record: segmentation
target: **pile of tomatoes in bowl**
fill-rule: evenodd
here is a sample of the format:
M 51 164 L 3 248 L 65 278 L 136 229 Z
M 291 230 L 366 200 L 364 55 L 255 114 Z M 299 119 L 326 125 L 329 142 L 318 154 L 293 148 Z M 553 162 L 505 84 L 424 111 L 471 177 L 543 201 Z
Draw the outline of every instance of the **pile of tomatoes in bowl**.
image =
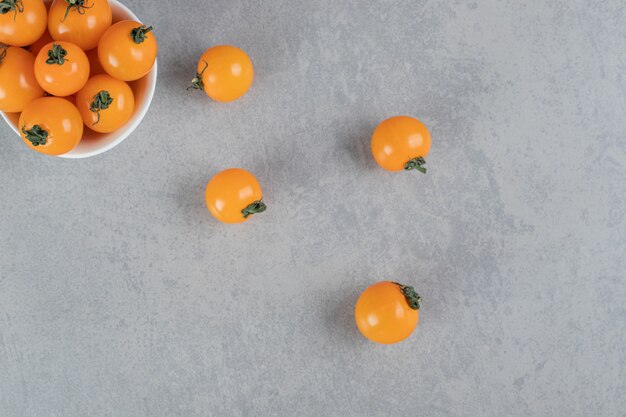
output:
M 55 0 L 48 2 L 41 0 L 0 0 L 0 110 L 30 149 L 49 155 L 79 157 L 99 153 L 122 141 L 138 124 L 149 106 L 156 80 L 156 60 L 158 47 L 152 26 L 145 26 L 127 9 L 115 0 Z

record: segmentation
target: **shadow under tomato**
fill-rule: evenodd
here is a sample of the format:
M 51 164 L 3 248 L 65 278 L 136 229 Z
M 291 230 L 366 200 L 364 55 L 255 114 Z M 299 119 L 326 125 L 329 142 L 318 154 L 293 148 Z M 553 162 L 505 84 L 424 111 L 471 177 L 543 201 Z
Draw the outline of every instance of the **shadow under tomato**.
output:
M 206 185 L 210 179 L 210 170 L 205 173 L 189 177 L 185 183 L 179 188 L 178 202 L 181 213 L 187 220 L 187 224 L 191 228 L 197 227 L 199 221 L 204 226 L 216 227 L 222 224 L 213 218 L 207 208 L 205 200 L 205 193 Z
M 176 64 L 166 68 L 159 74 L 160 82 L 164 88 L 172 89 L 183 93 L 187 92 L 189 98 L 195 95 L 208 99 L 204 92 L 199 90 L 187 89 L 191 84 L 191 81 L 196 74 L 198 60 L 204 51 L 199 49 L 191 53 L 186 50 L 175 51 L 167 54 L 175 56 L 164 56 L 164 59 L 173 60 Z
M 370 120 L 363 120 L 356 122 L 345 122 L 343 128 L 339 129 L 337 138 L 341 151 L 347 152 L 353 162 L 357 165 L 357 169 L 369 169 L 367 170 L 379 169 L 372 156 L 370 148 L 371 137 L 378 121 L 375 117 Z
M 324 309 L 324 322 L 329 332 L 329 334 L 347 344 L 352 345 L 356 342 L 361 341 L 365 342 L 367 340 L 362 337 L 356 326 L 354 316 L 354 307 L 360 293 L 358 288 L 349 288 L 345 286 L 337 290 L 340 294 L 337 298 L 329 297 L 326 298 Z

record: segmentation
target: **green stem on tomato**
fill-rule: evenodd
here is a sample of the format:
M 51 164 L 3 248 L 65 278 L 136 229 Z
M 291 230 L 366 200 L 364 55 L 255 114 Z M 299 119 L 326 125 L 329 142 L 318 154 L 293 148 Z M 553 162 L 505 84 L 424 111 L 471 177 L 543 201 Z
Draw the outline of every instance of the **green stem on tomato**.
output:
M 31 129 L 26 129 L 26 125 L 22 127 L 22 131 L 24 134 L 26 139 L 30 141 L 34 147 L 44 145 L 48 142 L 47 141 L 49 135 L 47 131 L 42 128 L 38 125 L 34 125 Z
M 113 99 L 108 91 L 104 90 L 99 92 L 94 96 L 93 100 L 90 105 L 90 111 L 91 111 L 97 114 L 97 121 L 92 125 L 96 125 L 100 120 L 100 111 L 108 109 L 112 103 Z
M 48 58 L 45 63 L 51 65 L 57 64 L 58 65 L 63 65 L 65 61 L 70 61 L 66 58 L 67 52 L 61 45 L 54 43 L 51 48 L 48 52 Z
M 130 34 L 132 39 L 133 39 L 134 43 L 139 44 L 143 43 L 147 37 L 147 33 L 151 32 L 153 30 L 153 26 L 148 27 L 144 25 L 142 25 L 138 27 L 133 29 Z
M 255 201 L 249 205 L 241 211 L 243 215 L 244 218 L 248 218 L 250 215 L 259 213 L 264 212 L 267 208 L 267 206 L 263 203 L 262 199 Z
M 201 71 L 192 79 L 191 84 L 187 89 L 188 90 L 193 89 L 198 90 L 202 90 L 204 89 L 204 85 L 202 79 L 203 74 L 207 68 L 208 67 L 208 63 L 206 61 L 202 61 L 206 64 L 205 65 Z
M 18 13 L 24 13 L 24 8 L 22 0 L 4 0 L 0 2 L 0 14 L 4 15 L 12 11 L 14 12 L 14 21 L 16 18 Z
M 63 19 L 62 22 L 64 22 L 72 9 L 75 8 L 77 12 L 81 15 L 85 13 L 85 9 L 89 9 L 89 8 L 93 7 L 93 5 L 89 6 L 86 5 L 86 0 L 65 0 L 68 5 L 67 6 L 65 14 Z
M 407 171 L 413 170 L 417 170 L 422 173 L 424 174 L 428 171 L 423 166 L 426 162 L 424 158 L 420 156 L 421 157 L 417 157 L 410 160 L 405 164 L 404 169 Z
M 412 286 L 407 286 L 400 284 L 394 281 L 393 284 L 397 285 L 400 289 L 404 295 L 407 302 L 410 308 L 414 310 L 419 310 L 421 301 L 421 297 L 419 295 Z

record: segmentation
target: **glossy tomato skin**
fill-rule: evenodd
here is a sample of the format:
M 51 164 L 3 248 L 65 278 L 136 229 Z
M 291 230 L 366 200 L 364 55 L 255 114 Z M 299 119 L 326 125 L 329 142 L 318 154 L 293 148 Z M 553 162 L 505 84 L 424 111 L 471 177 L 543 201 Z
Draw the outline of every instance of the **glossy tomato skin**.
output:
M 220 102 L 229 102 L 237 99 L 244 95 L 252 86 L 254 79 L 254 71 L 253 64 L 249 56 L 242 50 L 236 47 L 232 46 L 221 45 L 210 48 L 205 51 L 198 62 L 197 70 L 201 77 L 205 93 L 214 100 Z
M 8 47 L 4 48 L 0 47 L 0 57 L 4 56 L 0 61 L 0 111 L 9 112 L 20 112 L 32 101 L 44 95 L 44 91 L 37 82 L 34 73 L 34 66 L 35 58 L 33 54 L 19 47 Z
M 397 116 L 385 120 L 376 127 L 371 140 L 371 150 L 374 158 L 378 164 L 384 169 L 390 171 L 400 171 L 405 169 L 405 165 L 411 160 L 418 157 L 424 158 L 428 155 L 431 145 L 431 137 L 429 132 L 425 125 L 417 119 L 406 116 Z
M 261 188 L 255 176 L 246 170 L 238 168 L 231 168 L 220 172 L 213 177 L 208 183 L 206 188 L 205 197 L 207 206 L 211 214 L 218 220 L 224 223 L 241 223 L 248 220 L 253 216 L 244 217 L 242 210 L 257 201 L 261 201 L 263 197 Z
M 50 94 L 55 96 L 62 97 L 72 95 L 81 89 L 88 80 L 90 72 L 90 65 L 86 54 L 77 46 L 71 43 L 62 41 L 58 42 L 55 41 L 44 46 L 38 54 L 35 60 L 35 75 L 38 82 L 43 89 Z M 51 63 L 47 63 L 49 56 L 49 51 L 53 49 L 56 44 L 67 52 L 63 64 Z
M 33 43 L 43 35 L 47 25 L 47 13 L 46 8 L 42 0 L 21 0 L 17 8 L 4 14 L 0 14 L 0 43 L 15 46 L 27 46 Z
M 32 149 L 45 154 L 54 155 L 61 155 L 70 151 L 79 143 L 82 138 L 83 130 L 83 121 L 77 108 L 72 103 L 65 99 L 56 97 L 42 97 L 31 102 L 26 107 L 20 116 L 19 123 L 22 138 L 25 144 Z M 34 146 L 31 141 L 27 139 L 23 130 L 33 129 L 35 124 L 47 132 L 48 136 L 45 144 Z
M 97 47 L 99 39 L 107 29 L 111 26 L 112 20 L 112 12 L 107 0 L 89 0 L 85 2 L 86 7 L 72 7 L 66 15 L 68 8 L 68 3 L 64 0 L 54 0 L 50 8 L 48 16 L 48 28 L 53 39 L 57 41 L 67 41 L 75 44 L 85 51 L 92 49 Z
M 390 344 L 397 343 L 409 337 L 416 327 L 419 320 L 419 310 L 410 307 L 399 285 L 388 281 L 383 281 L 368 287 L 360 296 L 355 307 L 355 318 L 357 326 L 363 335 L 369 340 L 383 344 Z
M 130 118 L 134 112 L 135 102 L 133 92 L 126 82 L 118 80 L 106 74 L 101 74 L 91 77 L 85 86 L 76 95 L 76 104 L 80 112 L 85 125 L 96 132 L 105 133 L 112 132 L 123 126 Z M 95 112 L 91 110 L 92 104 L 96 95 L 105 90 L 112 100 L 108 108 Z
M 147 32 L 144 40 L 140 43 L 136 43 L 131 35 L 133 30 L 145 26 L 138 22 L 128 20 L 115 23 L 104 33 L 99 42 L 98 47 L 98 55 L 101 65 L 107 73 L 115 78 L 125 81 L 133 81 L 141 78 L 147 74 L 152 68 L 156 60 L 158 50 L 158 46 L 155 35 L 152 31 Z

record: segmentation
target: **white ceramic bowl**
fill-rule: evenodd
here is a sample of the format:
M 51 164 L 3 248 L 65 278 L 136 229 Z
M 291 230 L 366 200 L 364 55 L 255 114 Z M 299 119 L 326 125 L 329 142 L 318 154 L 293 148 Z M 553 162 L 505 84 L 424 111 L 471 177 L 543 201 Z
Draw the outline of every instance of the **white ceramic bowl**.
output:
M 94 132 L 85 128 L 82 140 L 74 149 L 67 153 L 59 156 L 65 158 L 85 158 L 97 155 L 105 152 L 113 148 L 123 141 L 135 130 L 142 120 L 147 112 L 153 97 L 156 85 L 157 75 L 157 62 L 155 62 L 153 68 L 146 76 L 139 80 L 129 83 L 134 93 L 136 106 L 134 113 L 129 121 L 122 127 L 115 132 L 103 134 Z M 135 14 L 117 0 L 109 0 L 113 15 L 113 23 L 123 20 L 133 20 L 141 22 Z M 3 118 L 11 127 L 20 136 L 18 124 L 19 118 L 19 113 L 8 113 L 0 112 Z

